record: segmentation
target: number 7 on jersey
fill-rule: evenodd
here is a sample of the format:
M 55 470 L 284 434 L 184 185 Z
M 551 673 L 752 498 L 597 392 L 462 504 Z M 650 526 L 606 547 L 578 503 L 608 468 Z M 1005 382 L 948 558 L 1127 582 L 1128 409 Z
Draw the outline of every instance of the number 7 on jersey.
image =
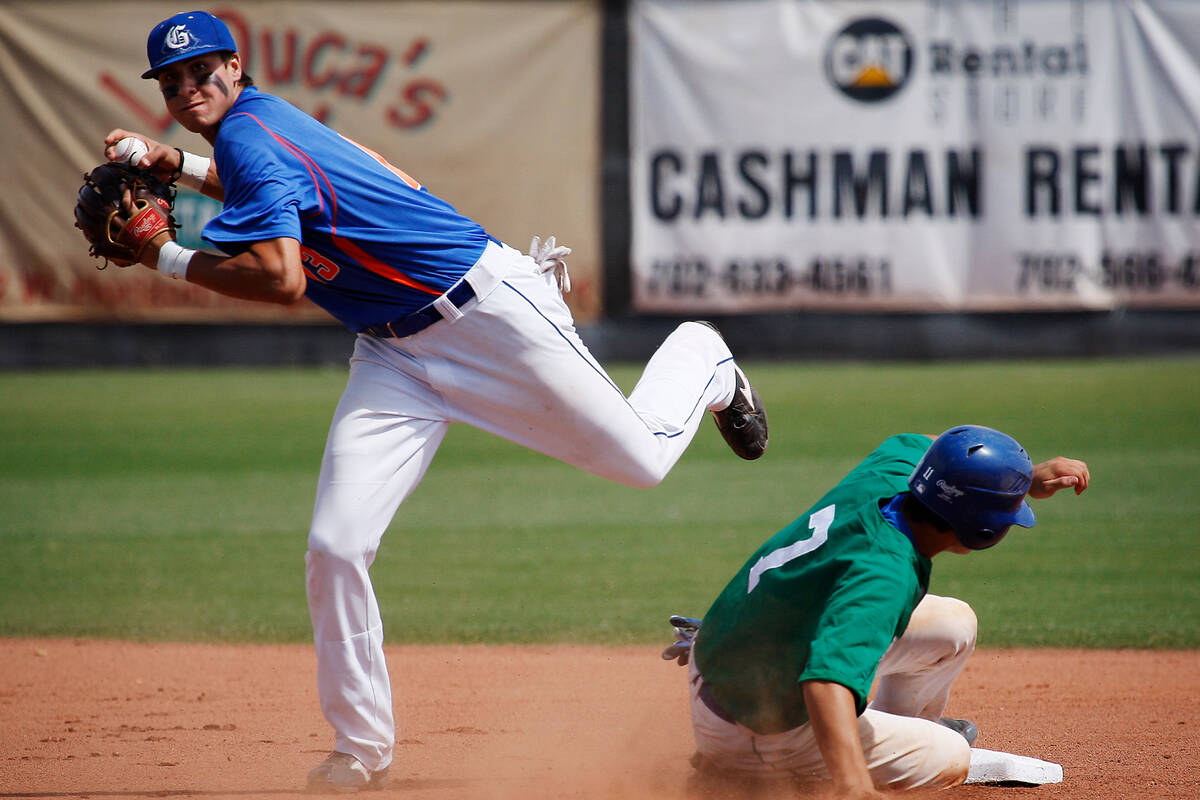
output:
M 807 539 L 799 541 L 762 556 L 750 570 L 747 590 L 747 594 L 753 591 L 758 584 L 762 574 L 768 570 L 780 567 L 819 548 L 826 542 L 835 514 L 835 505 L 830 505 L 811 514 L 809 520 L 809 528 L 813 530 L 813 535 Z

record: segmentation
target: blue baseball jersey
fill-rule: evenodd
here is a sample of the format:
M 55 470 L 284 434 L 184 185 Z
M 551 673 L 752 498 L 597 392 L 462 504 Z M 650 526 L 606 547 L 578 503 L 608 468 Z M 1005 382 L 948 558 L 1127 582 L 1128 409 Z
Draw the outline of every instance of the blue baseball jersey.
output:
M 490 239 L 485 230 L 370 150 L 341 135 L 279 98 L 247 86 L 224 118 L 214 144 L 214 159 L 225 194 L 222 212 L 205 226 L 203 238 L 223 251 L 236 256 L 256 241 L 285 237 L 299 240 L 307 279 L 306 296 L 354 331 L 396 319 L 425 306 L 453 285 L 476 263 Z

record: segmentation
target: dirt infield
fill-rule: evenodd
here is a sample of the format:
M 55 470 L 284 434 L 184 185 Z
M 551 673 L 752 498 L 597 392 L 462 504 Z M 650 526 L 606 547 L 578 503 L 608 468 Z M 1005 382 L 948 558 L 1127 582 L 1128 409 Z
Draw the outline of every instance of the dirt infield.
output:
M 316 706 L 314 653 L 305 646 L 160 645 L 81 641 L 0 640 L 0 798 L 277 797 L 301 793 L 305 772 L 327 753 L 332 737 Z M 692 746 L 682 668 L 661 660 L 653 647 L 478 647 L 389 647 L 400 741 L 390 789 L 373 797 L 440 800 L 494 800 L 554 798 L 682 799 Z M 1040 787 L 962 787 L 937 794 L 942 798 L 1058 800 L 1200 797 L 1200 652 L 983 651 L 977 652 L 960 680 L 949 712 L 977 720 L 982 731 L 979 746 L 1055 760 L 1064 767 L 1065 783 Z

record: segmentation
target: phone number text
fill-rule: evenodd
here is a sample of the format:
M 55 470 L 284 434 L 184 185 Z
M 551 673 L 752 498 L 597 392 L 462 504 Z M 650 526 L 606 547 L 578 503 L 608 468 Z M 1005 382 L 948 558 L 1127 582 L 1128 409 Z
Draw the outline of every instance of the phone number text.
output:
M 1065 252 L 1020 253 L 1018 258 L 1019 266 L 1016 288 L 1019 293 L 1044 292 L 1074 292 L 1084 281 L 1106 289 L 1143 292 L 1161 292 L 1175 290 L 1200 291 L 1200 251 L 1190 251 L 1174 259 L 1154 250 L 1133 250 L 1125 251 L 1105 250 L 1098 264 L 1089 264 L 1076 254 Z
M 889 259 L 876 257 L 814 257 L 798 265 L 783 257 L 731 259 L 715 263 L 700 257 L 657 259 L 652 262 L 647 288 L 650 293 L 675 297 L 705 297 L 719 292 L 742 296 L 786 295 L 812 293 L 827 295 L 886 296 L 892 293 L 892 266 Z

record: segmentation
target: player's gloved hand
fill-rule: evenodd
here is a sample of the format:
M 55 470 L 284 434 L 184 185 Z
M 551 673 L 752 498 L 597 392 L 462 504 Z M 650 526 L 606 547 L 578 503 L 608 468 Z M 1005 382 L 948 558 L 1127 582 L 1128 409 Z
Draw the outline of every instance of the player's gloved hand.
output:
M 554 236 L 550 236 L 543 243 L 539 236 L 533 236 L 528 254 L 536 262 L 539 274 L 553 273 L 560 292 L 564 294 L 570 291 L 571 285 L 566 263 L 564 258 L 572 252 L 571 248 L 557 244 Z
M 175 196 L 174 186 L 160 180 L 148 169 L 115 162 L 109 162 L 96 167 L 84 177 L 85 182 L 78 192 L 74 214 L 76 227 L 80 229 L 90 245 L 90 254 L 123 267 L 138 263 L 151 240 L 165 232 L 173 239 L 177 224 L 172 215 Z
M 679 665 L 685 666 L 689 663 L 691 650 L 695 637 L 701 626 L 701 620 L 677 615 L 672 615 L 669 620 L 674 630 L 676 642 L 666 648 L 662 653 L 662 659 L 667 660 L 676 660 Z

